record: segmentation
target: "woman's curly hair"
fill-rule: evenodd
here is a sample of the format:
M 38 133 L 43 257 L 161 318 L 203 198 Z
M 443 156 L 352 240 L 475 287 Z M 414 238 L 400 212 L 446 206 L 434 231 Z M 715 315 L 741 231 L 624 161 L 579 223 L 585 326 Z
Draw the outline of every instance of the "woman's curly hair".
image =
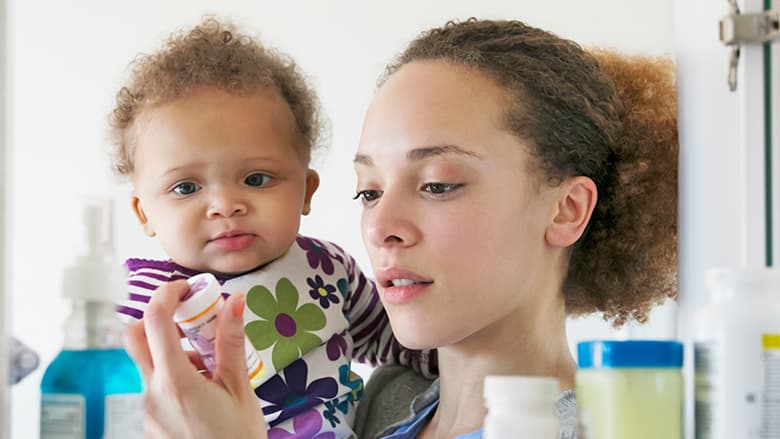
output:
M 205 17 L 200 24 L 189 30 L 180 31 L 171 35 L 160 50 L 152 54 L 141 54 L 130 63 L 130 80 L 116 94 L 116 105 L 109 117 L 113 146 L 114 170 L 122 175 L 132 174 L 134 167 L 133 156 L 134 148 L 131 129 L 135 120 L 144 109 L 167 103 L 187 95 L 200 87 L 214 87 L 234 94 L 249 94 L 268 87 L 275 88 L 290 107 L 296 123 L 299 155 L 308 164 L 312 150 L 318 147 L 323 128 L 318 100 L 314 91 L 294 61 L 289 57 L 264 46 L 256 39 L 242 33 L 231 23 L 221 21 L 214 17 Z
M 474 69 L 491 77 L 507 91 L 504 126 L 531 147 L 533 166 L 543 180 L 554 186 L 571 176 L 587 176 L 597 184 L 599 198 L 588 228 L 572 250 L 564 291 L 568 315 L 581 315 L 601 311 L 605 319 L 618 327 L 630 319 L 645 322 L 652 306 L 677 295 L 676 261 L 677 175 L 678 141 L 676 119 L 676 96 L 672 64 L 668 59 L 630 56 L 606 51 L 588 52 L 575 43 L 518 21 L 497 21 L 470 19 L 464 22 L 452 22 L 424 33 L 416 39 L 388 66 L 380 84 L 405 64 L 416 61 L 442 60 Z

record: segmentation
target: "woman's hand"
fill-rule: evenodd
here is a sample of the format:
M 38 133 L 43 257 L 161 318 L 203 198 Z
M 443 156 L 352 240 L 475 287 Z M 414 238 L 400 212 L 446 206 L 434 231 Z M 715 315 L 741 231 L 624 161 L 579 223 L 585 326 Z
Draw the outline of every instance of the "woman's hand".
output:
M 180 299 L 190 289 L 184 280 L 166 284 L 157 289 L 149 303 L 142 321 L 132 323 L 125 332 L 124 345 L 140 369 L 146 383 L 144 431 L 147 438 L 267 438 L 267 429 L 259 403 L 250 386 L 246 368 L 243 321 L 244 294 L 232 294 L 218 316 L 215 346 L 217 366 L 213 376 L 201 374 L 181 346 L 179 331 L 172 318 Z

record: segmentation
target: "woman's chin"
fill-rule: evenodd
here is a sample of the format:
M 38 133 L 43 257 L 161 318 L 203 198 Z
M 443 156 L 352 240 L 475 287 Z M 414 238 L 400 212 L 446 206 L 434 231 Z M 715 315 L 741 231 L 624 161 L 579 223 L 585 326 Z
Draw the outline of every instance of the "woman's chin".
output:
M 426 343 L 425 340 L 421 340 L 420 337 L 399 337 L 397 334 L 396 337 L 401 345 L 408 349 L 417 350 L 423 350 L 434 349 L 438 346 L 431 345 L 430 343 Z
M 394 327 L 402 328 L 401 332 L 394 330 L 394 334 L 399 343 L 407 349 L 422 350 L 427 350 L 439 348 L 453 343 L 452 332 L 445 330 L 446 334 L 437 331 L 429 325 L 424 325 L 409 323 L 394 325 Z

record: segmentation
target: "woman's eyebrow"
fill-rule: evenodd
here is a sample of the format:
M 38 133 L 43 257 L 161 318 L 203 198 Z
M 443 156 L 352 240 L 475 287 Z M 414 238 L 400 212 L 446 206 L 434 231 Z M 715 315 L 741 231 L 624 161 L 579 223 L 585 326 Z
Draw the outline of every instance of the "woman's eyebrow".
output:
M 477 154 L 456 145 L 439 145 L 435 146 L 416 148 L 407 153 L 407 159 L 411 161 L 418 161 L 437 156 L 447 154 L 457 154 L 471 157 L 482 160 L 482 157 Z M 370 156 L 363 154 L 356 154 L 353 160 L 353 163 L 368 166 L 374 166 L 373 160 Z
M 426 159 L 432 157 L 447 154 L 455 154 L 464 155 L 482 160 L 482 157 L 475 153 L 458 146 L 449 144 L 450 145 L 438 145 L 413 149 L 407 153 L 407 159 L 411 161 L 417 161 Z

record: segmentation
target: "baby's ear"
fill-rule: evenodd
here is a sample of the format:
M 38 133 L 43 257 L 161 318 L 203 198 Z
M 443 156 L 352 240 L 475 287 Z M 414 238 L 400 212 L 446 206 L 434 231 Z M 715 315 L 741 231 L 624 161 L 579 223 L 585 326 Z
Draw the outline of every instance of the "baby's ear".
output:
M 311 201 L 314 194 L 319 186 L 319 182 L 320 182 L 318 173 L 314 169 L 309 169 L 306 176 L 305 189 L 306 190 L 302 212 L 303 215 L 309 215 L 311 208 Z
M 595 183 L 589 177 L 579 176 L 568 179 L 561 184 L 557 204 L 557 211 L 552 220 L 545 230 L 545 239 L 549 245 L 562 248 L 571 247 L 584 233 L 596 204 L 598 196 Z
M 148 236 L 153 237 L 156 235 L 151 224 L 148 219 L 141 204 L 141 200 L 138 196 L 134 194 L 131 199 L 131 206 L 134 213 L 145 234 Z

